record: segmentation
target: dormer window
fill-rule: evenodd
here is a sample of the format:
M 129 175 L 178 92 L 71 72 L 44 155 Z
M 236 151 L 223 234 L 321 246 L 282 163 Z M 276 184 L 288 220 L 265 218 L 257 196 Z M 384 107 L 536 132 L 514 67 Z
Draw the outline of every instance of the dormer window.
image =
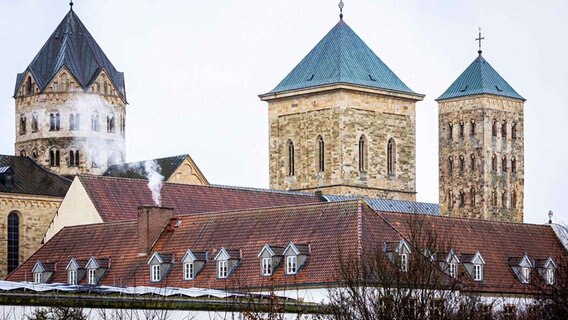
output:
M 165 276 L 169 271 L 173 262 L 173 254 L 162 253 L 154 252 L 148 261 L 148 265 L 150 265 L 150 282 L 160 282 Z
M 196 275 L 202 270 L 208 258 L 208 252 L 193 252 L 188 249 L 185 254 L 181 260 L 183 264 L 183 280 L 191 280 L 195 279 Z
M 283 252 L 284 248 L 283 247 L 273 246 L 265 244 L 262 248 L 258 255 L 260 259 L 260 272 L 261 276 L 271 276 L 273 273 L 275 268 L 279 265 L 281 261 L 283 256 Z
M 96 285 L 97 283 L 96 271 L 98 271 L 94 268 L 89 268 L 88 270 L 87 268 L 88 278 L 88 284 L 91 285 Z
M 443 254 L 439 255 L 440 259 L 441 260 L 438 260 L 440 268 L 445 271 L 447 275 L 454 279 L 457 278 L 458 274 L 458 266 L 460 262 L 459 258 L 456 255 L 453 250 L 450 250 L 447 254 Z
M 409 268 L 409 256 L 411 252 L 410 248 L 407 243 L 403 238 L 402 240 L 393 242 L 384 242 L 384 250 L 387 256 L 391 262 L 398 266 L 399 270 L 403 272 L 408 272 Z
M 228 278 L 234 271 L 238 267 L 239 261 L 240 263 L 241 254 L 240 250 L 234 250 L 226 249 L 222 247 L 216 256 L 214 260 L 216 261 L 217 267 L 217 279 L 223 279 Z
M 286 274 L 296 274 L 297 272 L 297 256 L 287 256 L 286 261 L 287 261 Z
M 87 283 L 90 285 L 97 285 L 106 272 L 110 266 L 110 260 L 106 259 L 95 259 L 95 257 L 90 257 L 85 266 L 86 271 L 87 269 Z
M 68 284 L 75 285 L 77 284 L 77 270 L 69 270 L 68 273 Z
M 38 272 L 35 272 L 34 275 L 34 282 L 35 284 L 39 284 L 43 282 L 42 279 L 42 273 Z
M 479 251 L 474 254 L 461 254 L 461 260 L 466 270 L 474 281 L 483 281 L 483 270 L 485 262 L 481 255 Z
M 551 257 L 544 259 L 534 259 L 534 266 L 538 272 L 538 273 L 547 285 L 553 285 L 555 282 L 555 272 L 557 267 L 555 263 Z
M 545 280 L 547 285 L 553 285 L 554 283 L 554 270 L 553 268 L 549 268 L 547 269 L 546 270 L 546 278 Z
M 35 284 L 46 283 L 48 282 L 55 270 L 55 263 L 49 263 L 47 262 L 42 264 L 39 260 L 34 265 L 31 271 L 33 275 L 33 280 Z
M 523 267 L 521 268 L 522 282 L 525 283 L 529 283 L 530 275 L 530 268 L 528 267 Z
M 524 284 L 528 284 L 530 282 L 530 278 L 531 270 L 534 266 L 535 261 L 531 261 L 526 254 L 521 257 L 509 257 L 509 265 L 520 282 Z
M 85 271 L 84 267 L 86 263 L 85 261 L 78 261 L 73 258 L 72 257 L 66 268 L 67 272 L 67 283 L 73 285 L 77 285 L 85 275 Z M 96 280 L 96 270 L 95 272 L 95 282 Z
M 451 278 L 456 278 L 457 276 L 457 264 L 452 262 L 450 262 L 448 268 L 448 273 Z
M 283 251 L 283 255 L 285 258 L 285 273 L 288 275 L 294 275 L 298 273 L 307 261 L 307 258 L 310 254 L 311 250 L 310 246 L 306 244 L 295 244 L 292 242 L 290 242 Z

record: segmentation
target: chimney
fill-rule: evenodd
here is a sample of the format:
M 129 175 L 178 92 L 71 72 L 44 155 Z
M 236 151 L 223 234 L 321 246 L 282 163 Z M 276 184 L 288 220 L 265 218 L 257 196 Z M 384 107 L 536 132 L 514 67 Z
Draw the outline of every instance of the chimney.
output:
M 138 207 L 138 217 L 137 221 L 138 227 L 138 256 L 146 256 L 157 240 L 173 216 L 173 208 L 160 207 L 147 205 Z

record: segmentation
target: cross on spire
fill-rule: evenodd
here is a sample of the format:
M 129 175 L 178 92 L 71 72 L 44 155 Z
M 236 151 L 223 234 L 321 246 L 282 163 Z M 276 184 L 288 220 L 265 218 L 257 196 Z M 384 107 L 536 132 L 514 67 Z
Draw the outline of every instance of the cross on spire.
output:
M 478 28 L 479 33 L 478 34 L 478 38 L 474 39 L 479 42 L 479 45 L 478 54 L 481 54 L 482 52 L 482 40 L 486 39 L 483 37 L 482 36 L 481 31 L 481 27 Z
M 340 19 L 343 19 L 343 10 L 344 4 L 342 0 L 340 0 L 338 7 L 339 7 L 340 11 Z

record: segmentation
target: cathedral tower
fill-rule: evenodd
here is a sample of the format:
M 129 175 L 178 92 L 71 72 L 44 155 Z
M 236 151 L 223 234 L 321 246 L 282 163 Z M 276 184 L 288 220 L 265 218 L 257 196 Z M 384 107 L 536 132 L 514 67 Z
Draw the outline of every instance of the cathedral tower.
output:
M 415 104 L 425 97 L 410 90 L 354 32 L 341 17 L 339 21 L 331 30 L 286 77 L 271 92 L 260 95 L 261 100 L 268 102 L 269 114 L 269 137 L 270 187 L 274 189 L 310 191 L 320 190 L 330 194 L 357 195 L 406 200 L 415 200 L 416 194 L 415 177 Z
M 71 9 L 23 73 L 18 74 L 14 94 L 16 109 L 16 136 L 15 151 L 16 155 L 29 156 L 42 166 L 56 173 L 64 175 L 89 174 L 101 174 L 108 165 L 123 161 L 125 156 L 125 113 L 126 99 L 123 73 L 118 72 L 75 13 L 71 4 Z
M 448 89 L 437 99 L 439 106 L 439 190 L 441 213 L 450 216 L 502 221 L 523 222 L 524 174 L 524 124 L 523 111 L 525 99 L 516 92 L 491 66 L 484 58 L 480 48 L 478 56 Z

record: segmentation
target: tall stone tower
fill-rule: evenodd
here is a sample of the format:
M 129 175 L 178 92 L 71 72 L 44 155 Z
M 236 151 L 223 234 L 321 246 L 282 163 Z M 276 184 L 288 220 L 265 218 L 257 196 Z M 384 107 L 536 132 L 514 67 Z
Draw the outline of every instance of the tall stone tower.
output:
M 416 196 L 415 175 L 415 104 L 425 97 L 410 90 L 354 32 L 341 17 L 339 21 L 331 30 L 286 77 L 271 92 L 260 95 L 261 100 L 268 102 L 269 114 L 269 135 L 270 187 L 274 189 L 310 191 L 320 190 L 325 193 L 345 195 L 357 195 L 414 201 Z
M 15 154 L 23 156 L 30 156 L 39 164 L 53 172 L 64 175 L 89 174 L 101 174 L 108 165 L 123 161 L 125 156 L 125 133 L 126 99 L 123 73 L 118 72 L 75 13 L 71 3 L 71 9 L 23 73 L 18 74 L 14 94 L 16 109 L 16 133 Z
M 480 49 L 479 55 L 448 89 L 437 99 L 439 106 L 439 192 L 441 211 L 443 215 L 502 221 L 523 222 L 524 175 L 524 124 L 523 111 L 525 99 L 516 92 L 491 66 L 484 58 Z

